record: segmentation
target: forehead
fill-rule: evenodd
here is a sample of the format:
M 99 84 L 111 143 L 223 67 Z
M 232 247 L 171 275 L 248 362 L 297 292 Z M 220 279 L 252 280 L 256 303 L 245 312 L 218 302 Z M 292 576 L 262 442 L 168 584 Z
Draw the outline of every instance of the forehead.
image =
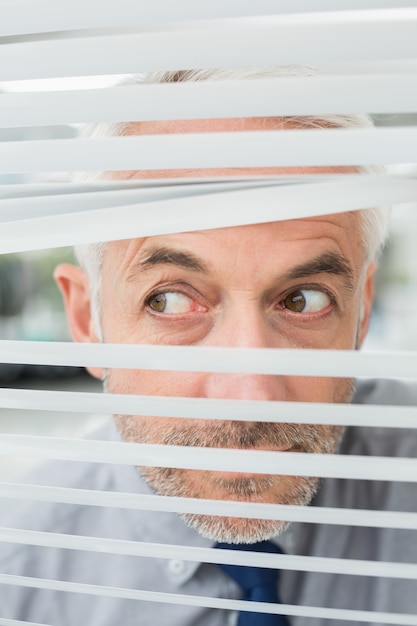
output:
M 146 262 L 151 258 L 158 260 L 150 265 L 160 267 L 165 264 L 178 263 L 178 254 L 184 254 L 187 258 L 184 267 L 188 264 L 191 270 L 197 270 L 223 280 L 231 277 L 248 286 L 266 278 L 272 273 L 276 276 L 290 272 L 293 268 L 317 258 L 332 255 L 343 260 L 351 268 L 353 275 L 359 278 L 364 261 L 362 247 L 358 244 L 359 238 L 358 217 L 354 212 L 323 217 L 224 228 L 143 238 L 114 242 L 107 248 L 104 260 L 104 275 L 111 276 L 116 280 L 123 280 L 144 270 L 153 269 Z

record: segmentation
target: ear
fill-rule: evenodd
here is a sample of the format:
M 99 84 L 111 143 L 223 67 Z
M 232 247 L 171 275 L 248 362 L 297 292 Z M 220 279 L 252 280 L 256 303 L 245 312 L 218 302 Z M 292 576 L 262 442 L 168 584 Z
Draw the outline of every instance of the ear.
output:
M 98 339 L 91 313 L 91 292 L 88 279 L 84 271 L 79 267 L 68 264 L 61 264 L 54 270 L 54 277 L 63 296 L 68 322 L 71 334 L 74 340 L 78 342 L 90 342 L 97 343 Z M 88 370 L 92 376 L 102 380 L 102 368 L 89 367 Z
M 360 348 L 366 336 L 371 315 L 374 296 L 374 278 L 377 267 L 377 263 L 375 262 L 368 266 L 366 271 L 363 288 L 358 333 L 358 343 L 357 348 Z

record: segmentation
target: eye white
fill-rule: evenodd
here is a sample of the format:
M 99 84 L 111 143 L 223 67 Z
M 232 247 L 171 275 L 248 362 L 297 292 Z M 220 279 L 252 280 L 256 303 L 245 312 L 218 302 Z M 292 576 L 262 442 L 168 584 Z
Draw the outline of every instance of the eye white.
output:
M 325 293 L 320 291 L 312 290 L 302 290 L 301 293 L 303 294 L 305 301 L 305 305 L 303 309 L 303 313 L 319 312 L 324 309 L 329 305 L 331 301 L 329 296 Z
M 191 302 L 190 298 L 180 293 L 174 292 L 164 292 L 165 302 L 164 313 L 184 313 L 190 311 L 191 307 Z

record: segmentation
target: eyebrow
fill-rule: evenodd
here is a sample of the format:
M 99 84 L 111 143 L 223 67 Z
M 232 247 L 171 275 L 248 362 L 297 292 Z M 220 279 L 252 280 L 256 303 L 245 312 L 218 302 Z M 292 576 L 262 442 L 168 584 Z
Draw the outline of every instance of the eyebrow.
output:
M 313 259 L 295 267 L 282 277 L 283 279 L 289 281 L 316 275 L 323 273 L 342 276 L 345 280 L 348 289 L 353 290 L 354 286 L 354 273 L 351 267 L 345 258 L 339 253 L 328 252 Z M 191 253 L 179 251 L 173 248 L 163 247 L 159 247 L 150 250 L 146 258 L 140 261 L 132 267 L 128 277 L 128 281 L 134 280 L 138 272 L 150 270 L 159 265 L 172 265 L 196 272 L 208 273 L 208 268 L 203 262 Z
M 202 261 L 192 254 L 179 251 L 171 248 L 163 247 L 159 247 L 150 250 L 146 258 L 140 261 L 133 267 L 128 280 L 134 277 L 137 272 L 149 270 L 159 265 L 174 265 L 181 268 L 198 272 L 205 273 L 209 271 Z
M 328 252 L 307 262 L 295 267 L 283 277 L 287 280 L 304 278 L 323 273 L 342 276 L 345 279 L 346 285 L 352 291 L 354 287 L 354 272 L 347 260 L 339 253 Z

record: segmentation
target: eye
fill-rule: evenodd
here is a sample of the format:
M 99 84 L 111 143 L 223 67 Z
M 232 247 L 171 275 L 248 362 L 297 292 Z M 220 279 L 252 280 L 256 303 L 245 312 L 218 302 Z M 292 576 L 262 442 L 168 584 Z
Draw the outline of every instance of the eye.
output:
M 186 313 L 202 309 L 203 311 L 203 307 L 199 307 L 190 297 L 178 292 L 170 292 L 165 292 L 157 293 L 150 296 L 147 301 L 148 306 L 153 310 L 160 313 L 173 314 L 177 314 Z
M 319 312 L 327 308 L 331 303 L 331 297 L 323 291 L 303 289 L 305 290 L 297 290 L 289 294 L 283 301 L 283 306 L 284 308 L 296 313 L 312 313 Z

